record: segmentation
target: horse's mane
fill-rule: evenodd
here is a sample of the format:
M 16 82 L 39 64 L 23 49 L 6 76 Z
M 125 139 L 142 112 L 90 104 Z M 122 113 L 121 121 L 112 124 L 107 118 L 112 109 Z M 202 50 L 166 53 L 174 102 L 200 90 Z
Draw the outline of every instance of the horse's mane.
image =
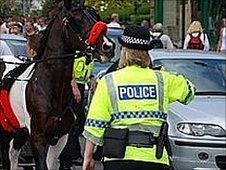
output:
M 45 49 L 48 39 L 50 33 L 54 20 L 50 21 L 47 27 L 44 31 L 40 32 L 39 33 L 39 37 L 38 35 L 39 40 L 39 44 L 37 50 L 37 54 L 34 58 L 34 60 L 36 60 L 41 59 Z
M 55 0 L 55 2 L 51 11 L 49 14 L 49 18 L 52 18 L 48 24 L 45 30 L 42 31 L 37 34 L 39 34 L 38 39 L 39 39 L 38 41 L 37 54 L 34 58 L 34 60 L 38 60 L 41 59 L 44 53 L 48 39 L 49 36 L 53 25 L 54 23 L 54 22 L 63 9 L 63 2 L 57 2 L 60 0 Z

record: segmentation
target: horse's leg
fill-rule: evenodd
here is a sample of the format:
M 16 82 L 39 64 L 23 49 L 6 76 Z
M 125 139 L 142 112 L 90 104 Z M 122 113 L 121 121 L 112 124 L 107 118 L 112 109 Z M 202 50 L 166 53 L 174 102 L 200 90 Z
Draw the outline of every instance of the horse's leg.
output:
M 11 164 L 11 166 L 10 166 L 12 170 L 17 169 L 18 169 L 18 161 L 20 153 L 22 147 L 26 142 L 29 136 L 29 133 L 27 128 L 25 127 L 23 128 L 17 129 L 14 133 L 14 137 L 12 141 L 10 143 L 9 153 L 9 157 Z
M 40 134 L 34 133 L 32 135 L 32 143 L 34 158 L 35 160 L 36 170 L 47 170 L 46 158 L 48 149 L 47 141 L 46 140 L 44 134 Z
M 10 134 L 6 132 L 1 128 L 0 129 L 0 136 L 1 148 L 2 164 L 2 168 L 5 170 L 10 170 L 10 166 L 9 153 L 9 144 L 11 139 L 12 141 L 12 138 Z
M 11 140 L 10 144 L 9 153 L 9 157 L 11 165 L 10 164 L 11 170 L 19 169 L 18 168 L 18 160 L 21 149 L 15 149 L 13 145 L 13 143 L 15 139 Z
M 65 146 L 68 139 L 68 134 L 67 134 L 63 136 L 59 139 L 59 140 L 56 145 L 52 146 L 50 146 L 47 154 L 47 165 L 48 169 L 52 169 L 56 170 L 59 169 L 60 164 L 58 158 L 60 154 Z

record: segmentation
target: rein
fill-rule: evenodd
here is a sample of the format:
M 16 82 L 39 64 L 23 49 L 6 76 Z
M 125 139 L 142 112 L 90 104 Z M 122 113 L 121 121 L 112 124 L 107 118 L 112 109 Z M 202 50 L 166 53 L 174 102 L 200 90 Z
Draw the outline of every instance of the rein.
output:
M 77 52 L 67 54 L 63 54 L 59 56 L 50 58 L 39 59 L 30 61 L 26 61 L 22 63 L 15 62 L 3 61 L 1 58 L 0 63 L 12 64 L 17 65 L 26 65 L 36 63 L 34 64 L 39 63 L 46 62 L 52 60 L 57 60 L 72 59 L 72 56 L 74 56 L 73 58 L 75 59 L 80 57 L 82 55 L 88 55 L 91 53 L 89 52 L 85 51 L 87 52 L 75 51 Z M 92 47 L 88 47 L 90 48 L 86 50 L 89 50 L 91 48 L 92 51 Z

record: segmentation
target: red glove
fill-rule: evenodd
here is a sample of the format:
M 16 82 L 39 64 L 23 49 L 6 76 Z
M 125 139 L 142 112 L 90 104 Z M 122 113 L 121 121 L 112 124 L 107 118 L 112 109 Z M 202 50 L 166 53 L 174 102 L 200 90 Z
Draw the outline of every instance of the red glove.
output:
M 101 35 L 106 34 L 107 30 L 107 26 L 106 23 L 105 23 L 101 21 L 98 22 L 93 25 L 95 26 L 93 26 L 88 39 L 88 43 L 91 45 L 95 45 L 98 40 L 99 39 Z

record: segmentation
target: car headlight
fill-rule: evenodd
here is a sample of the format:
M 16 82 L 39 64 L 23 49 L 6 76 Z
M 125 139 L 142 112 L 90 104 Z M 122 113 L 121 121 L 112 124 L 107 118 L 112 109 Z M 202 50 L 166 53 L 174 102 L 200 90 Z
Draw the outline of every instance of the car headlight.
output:
M 226 131 L 221 127 L 217 125 L 211 124 L 192 123 L 179 123 L 177 126 L 178 131 L 180 132 L 188 135 L 199 136 L 209 135 L 219 137 L 225 137 L 226 135 Z

